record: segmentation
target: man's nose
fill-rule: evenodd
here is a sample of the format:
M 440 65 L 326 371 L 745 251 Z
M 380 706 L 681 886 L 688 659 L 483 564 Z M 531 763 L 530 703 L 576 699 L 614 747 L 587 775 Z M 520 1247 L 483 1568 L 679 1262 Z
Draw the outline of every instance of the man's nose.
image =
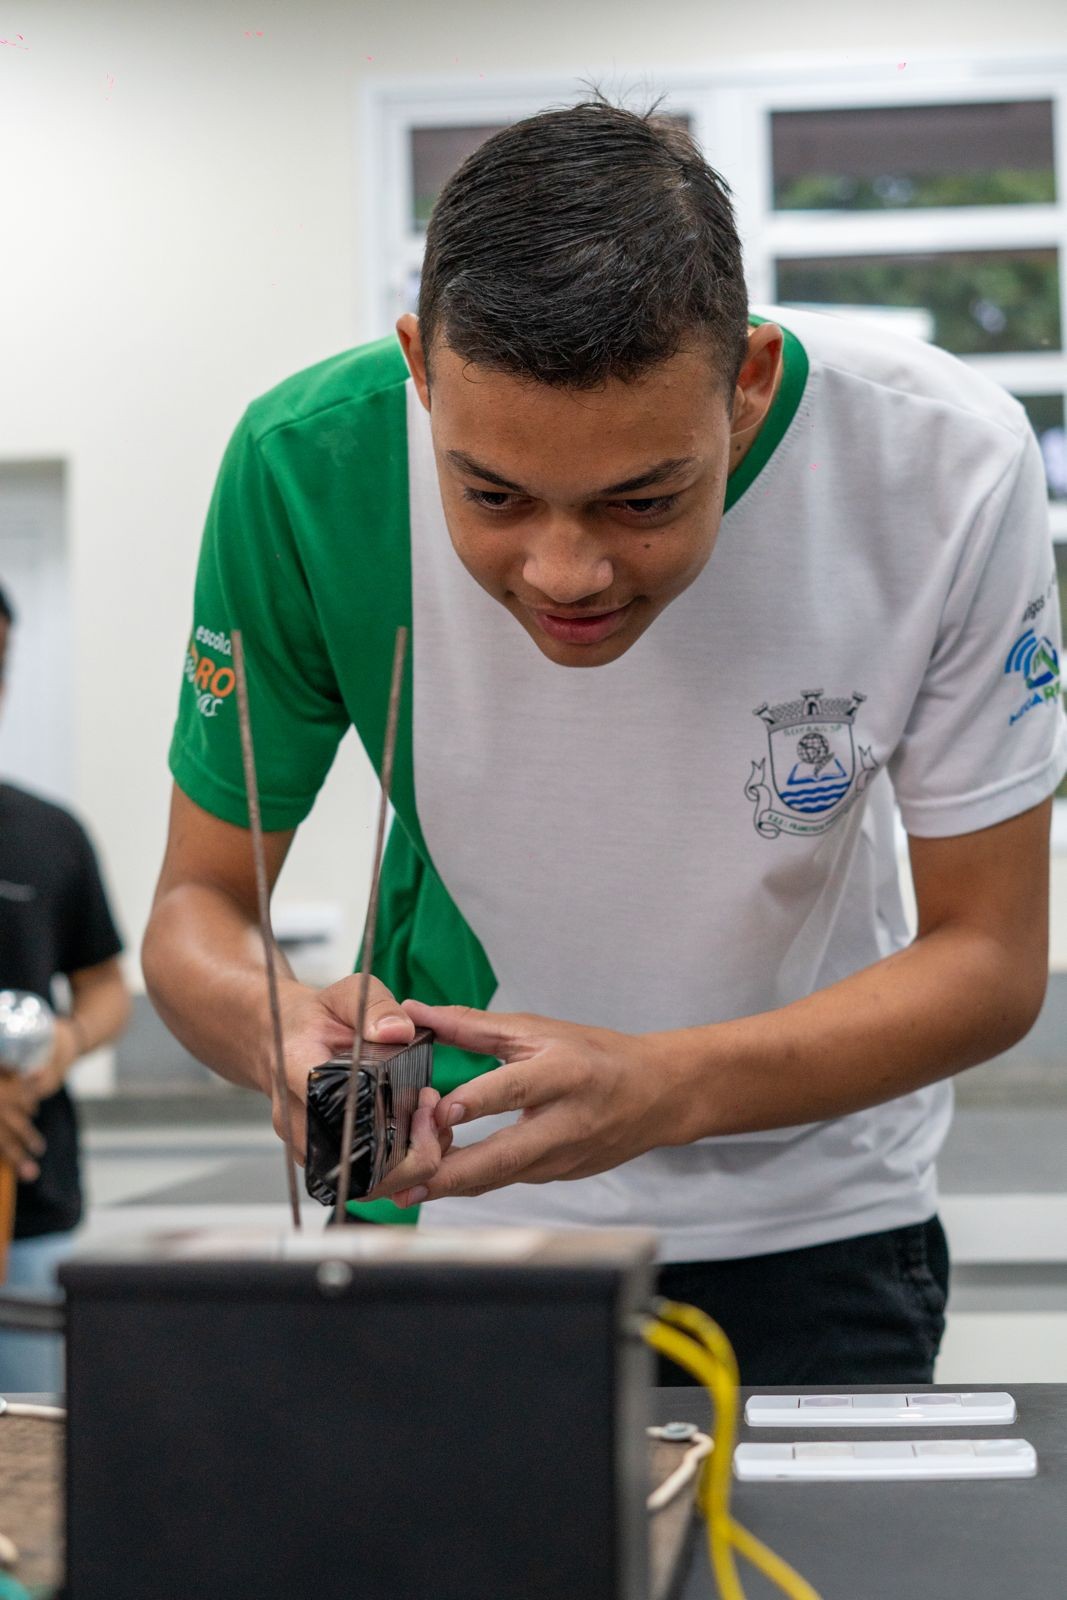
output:
M 523 568 L 523 580 L 531 588 L 560 605 L 574 605 L 609 590 L 614 578 L 613 563 L 597 539 L 577 523 L 560 521 L 538 530 L 537 538 L 527 551 Z

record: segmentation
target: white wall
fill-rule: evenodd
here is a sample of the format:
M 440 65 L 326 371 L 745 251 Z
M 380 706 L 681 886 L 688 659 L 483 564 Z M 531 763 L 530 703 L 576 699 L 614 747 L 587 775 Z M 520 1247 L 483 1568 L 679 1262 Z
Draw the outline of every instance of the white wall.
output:
M 192 574 L 203 513 L 227 434 L 249 398 L 289 372 L 377 332 L 359 321 L 360 197 L 355 133 L 358 93 L 378 75 L 435 74 L 450 79 L 535 70 L 601 76 L 609 88 L 664 68 L 707 65 L 724 58 L 801 51 L 841 58 L 884 51 L 896 64 L 927 50 L 1067 45 L 1067 9 L 1057 0 L 968 0 L 967 5 L 906 0 L 886 9 L 837 0 L 815 5 L 673 0 L 668 5 L 570 0 L 422 0 L 406 4 L 260 0 L 125 0 L 32 0 L 3 14 L 0 53 L 0 148 L 4 151 L 0 304 L 0 457 L 63 459 L 68 465 L 76 698 L 75 802 L 101 844 L 130 943 L 139 941 L 163 842 L 168 787 L 165 756 L 188 625 Z M 338 882 L 350 884 L 353 907 L 364 899 L 373 794 L 366 764 L 351 751 L 338 768 L 285 873 L 283 898 L 333 898 Z

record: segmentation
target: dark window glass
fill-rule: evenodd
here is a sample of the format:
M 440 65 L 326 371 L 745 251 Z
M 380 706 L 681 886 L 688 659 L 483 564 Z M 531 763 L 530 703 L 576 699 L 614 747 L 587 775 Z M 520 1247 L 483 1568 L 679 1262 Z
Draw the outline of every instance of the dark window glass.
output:
M 1042 450 L 1049 487 L 1050 499 L 1059 502 L 1067 501 L 1067 430 L 1065 426 L 1065 400 L 1063 394 L 1049 395 L 1021 395 L 1017 397 L 1025 408 Z
M 424 229 L 437 197 L 447 180 L 470 154 L 506 124 L 417 128 L 411 131 L 410 142 L 412 170 L 413 223 L 416 229 Z
M 1061 349 L 1058 252 L 1053 248 L 927 253 L 892 256 L 844 256 L 777 261 L 777 298 L 779 303 L 836 307 L 904 307 L 928 314 L 933 342 L 959 355 Z
M 424 230 L 437 197 L 449 178 L 470 155 L 488 138 L 508 124 L 485 124 L 462 126 L 440 126 L 413 129 L 410 136 L 410 148 L 412 173 L 413 227 L 417 230 Z M 685 114 L 661 113 L 663 119 L 689 129 L 691 119 Z
M 1056 201 L 1052 102 L 1048 101 L 1013 102 L 781 112 L 771 115 L 774 204 L 777 209 L 824 209 L 865 210 L 941 206 L 1046 203 Z

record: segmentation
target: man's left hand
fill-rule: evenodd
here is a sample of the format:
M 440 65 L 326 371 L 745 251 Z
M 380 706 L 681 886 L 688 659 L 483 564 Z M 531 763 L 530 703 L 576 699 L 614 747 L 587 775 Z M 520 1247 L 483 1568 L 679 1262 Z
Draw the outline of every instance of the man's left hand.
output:
M 430 1181 L 392 1196 L 399 1205 L 409 1205 L 446 1196 L 473 1196 L 514 1183 L 541 1183 L 589 1176 L 615 1167 L 655 1147 L 686 1142 L 687 1088 L 668 1044 L 670 1034 L 637 1036 L 530 1015 L 489 1013 L 463 1007 L 431 1007 L 409 999 L 402 1006 L 417 1025 L 432 1028 L 439 1042 L 499 1058 L 503 1065 L 456 1088 L 441 1100 L 434 1113 L 441 1131 L 483 1117 L 518 1111 L 519 1121 L 473 1145 L 448 1151 Z

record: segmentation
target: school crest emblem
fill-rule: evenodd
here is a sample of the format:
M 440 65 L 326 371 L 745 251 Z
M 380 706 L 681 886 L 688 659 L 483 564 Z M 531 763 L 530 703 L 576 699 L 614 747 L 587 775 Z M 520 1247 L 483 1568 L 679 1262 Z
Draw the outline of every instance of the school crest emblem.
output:
M 777 838 L 779 834 L 812 835 L 822 834 L 850 808 L 878 770 L 869 747 L 857 746 L 854 737 L 854 719 L 866 697 L 855 691 L 850 698 L 825 696 L 822 690 L 802 691 L 798 699 L 774 705 L 765 703 L 753 712 L 766 724 L 769 754 L 761 761 L 754 761 L 744 793 L 754 805 L 753 825 L 764 838 Z

